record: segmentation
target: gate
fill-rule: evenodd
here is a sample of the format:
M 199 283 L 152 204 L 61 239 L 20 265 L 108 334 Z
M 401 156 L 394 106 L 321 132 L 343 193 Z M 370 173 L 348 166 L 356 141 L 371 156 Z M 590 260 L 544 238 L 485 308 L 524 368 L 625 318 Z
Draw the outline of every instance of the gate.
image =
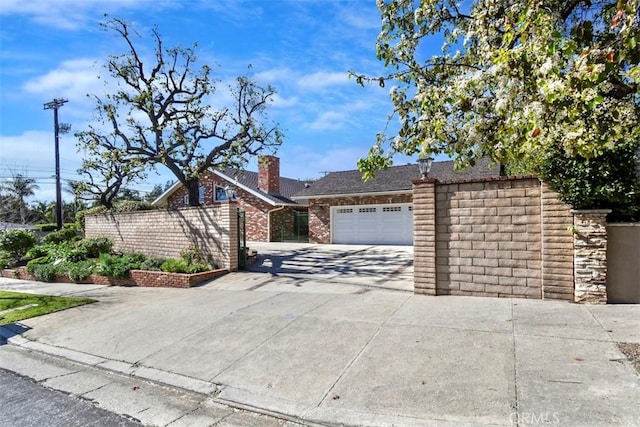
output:
M 242 270 L 246 268 L 246 258 L 247 254 L 246 239 L 246 212 L 238 208 L 237 213 L 237 223 L 238 231 L 237 229 L 238 243 L 238 269 Z

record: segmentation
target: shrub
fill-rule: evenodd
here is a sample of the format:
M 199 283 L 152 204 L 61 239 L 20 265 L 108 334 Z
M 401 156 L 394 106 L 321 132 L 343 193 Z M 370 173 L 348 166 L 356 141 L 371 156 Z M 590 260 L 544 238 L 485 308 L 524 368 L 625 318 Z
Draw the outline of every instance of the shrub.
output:
M 0 269 L 10 268 L 14 266 L 15 266 L 15 260 L 14 258 L 9 252 L 0 250 Z
M 53 223 L 46 223 L 44 224 L 36 224 L 35 226 L 42 232 L 49 232 L 56 231 L 57 227 L 57 224 Z
M 129 277 L 129 271 L 132 269 L 137 269 L 144 259 L 144 255 L 138 254 L 128 254 L 125 256 L 119 256 L 107 254 L 101 254 L 98 263 L 95 268 L 95 274 L 117 278 L 125 278 Z
M 93 261 L 81 261 L 83 262 L 73 263 L 69 264 L 66 269 L 66 273 L 72 281 L 76 283 L 80 282 L 84 280 L 92 274 L 95 264 Z
M 189 264 L 185 260 L 181 259 L 176 259 L 170 258 L 165 261 L 161 266 L 161 270 L 166 272 L 177 273 L 187 273 L 189 268 Z
M 139 269 L 143 270 L 154 271 L 161 271 L 161 267 L 162 265 L 165 261 L 165 259 L 156 257 L 148 257 L 145 261 L 141 263 Z
M 38 245 L 31 248 L 26 252 L 25 257 L 31 259 L 33 259 L 43 257 L 49 255 L 51 247 L 51 245 L 47 245 L 43 244 L 42 245 Z
M 57 231 L 47 234 L 42 240 L 43 243 L 56 243 L 71 242 L 75 241 L 79 239 L 78 232 L 78 227 L 74 224 L 66 225 L 61 229 Z
M 101 237 L 95 237 L 80 240 L 76 244 L 76 248 L 84 252 L 85 258 L 98 258 L 100 254 L 104 253 L 108 254 L 112 252 L 113 242 L 109 238 Z
M 38 264 L 32 266 L 32 273 L 37 280 L 45 282 L 51 282 L 55 279 L 57 271 L 56 266 L 49 264 Z
M 51 260 L 48 256 L 44 256 L 44 257 L 35 258 L 29 261 L 26 266 L 27 266 L 27 271 L 30 273 L 35 275 L 35 271 L 39 266 L 43 265 L 52 264 Z
M 0 250 L 3 250 L 11 254 L 17 262 L 29 249 L 31 249 L 37 242 L 37 237 L 33 232 L 22 229 L 11 229 L 0 233 Z
M 151 203 L 144 201 L 123 200 L 125 201 L 120 201 L 115 203 L 115 211 L 120 212 L 130 212 L 156 209 Z
M 195 263 L 188 266 L 187 273 L 194 274 L 192 273 L 197 273 L 212 270 L 212 266 L 206 263 Z

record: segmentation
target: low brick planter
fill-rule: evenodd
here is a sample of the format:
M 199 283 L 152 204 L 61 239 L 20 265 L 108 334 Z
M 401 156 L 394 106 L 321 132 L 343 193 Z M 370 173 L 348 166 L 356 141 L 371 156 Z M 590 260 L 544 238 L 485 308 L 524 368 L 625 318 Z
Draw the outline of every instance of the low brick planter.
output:
M 95 284 L 113 286 L 163 287 L 184 288 L 189 288 L 222 275 L 226 274 L 229 270 L 219 269 L 194 274 L 172 273 L 158 271 L 136 270 L 131 270 L 129 278 L 121 279 L 104 276 L 92 275 L 78 283 L 85 284 Z M 27 267 L 20 267 L 13 269 L 8 269 L 0 270 L 0 277 L 37 281 L 35 277 L 27 271 Z M 75 283 L 65 275 L 57 275 L 55 279 L 56 283 Z

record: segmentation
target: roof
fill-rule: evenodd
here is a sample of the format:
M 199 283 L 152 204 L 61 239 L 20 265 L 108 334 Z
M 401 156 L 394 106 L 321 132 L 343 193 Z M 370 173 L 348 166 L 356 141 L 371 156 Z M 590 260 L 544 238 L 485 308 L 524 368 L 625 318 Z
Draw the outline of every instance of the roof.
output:
M 36 231 L 38 230 L 38 227 L 31 225 L 27 224 L 23 224 L 6 222 L 0 222 L 0 232 L 6 230 L 16 229 L 20 229 Z
M 295 195 L 293 199 L 305 199 L 319 197 L 380 193 L 408 193 L 412 191 L 412 181 L 420 178 L 419 168 L 417 164 L 407 164 L 409 165 L 395 166 L 377 172 L 374 178 L 368 181 L 363 181 L 361 172 L 354 170 L 330 173 L 319 180 L 312 183 L 306 188 Z M 466 180 L 492 178 L 500 176 L 500 166 L 496 164 L 489 168 L 491 161 L 487 159 L 480 159 L 475 166 L 459 171 L 455 170 L 453 161 L 433 162 L 428 177 L 443 182 L 458 180 Z
M 290 178 L 280 177 L 280 193 L 268 193 L 258 188 L 258 173 L 244 170 L 227 169 L 223 172 L 215 171 L 217 175 L 228 180 L 235 181 L 234 184 L 239 185 L 246 190 L 252 190 L 253 194 L 257 193 L 263 198 L 268 199 L 271 203 L 276 205 L 287 204 L 300 204 L 290 198 L 304 189 L 305 189 L 306 182 Z
M 295 179 L 280 177 L 280 193 L 268 193 L 258 188 L 258 173 L 256 172 L 228 168 L 223 171 L 213 170 L 214 174 L 224 179 L 272 205 L 276 206 L 281 205 L 297 205 L 304 204 L 302 200 L 295 201 L 290 198 L 305 188 L 306 183 Z M 178 181 L 151 203 L 154 205 L 163 205 L 168 199 L 182 184 Z

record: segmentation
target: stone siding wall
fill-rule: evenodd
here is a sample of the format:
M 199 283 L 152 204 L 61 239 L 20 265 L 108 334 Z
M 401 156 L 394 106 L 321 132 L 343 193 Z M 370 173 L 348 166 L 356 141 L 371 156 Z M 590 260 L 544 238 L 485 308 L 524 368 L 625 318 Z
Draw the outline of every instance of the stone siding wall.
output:
M 330 224 L 331 206 L 338 206 L 364 205 L 379 204 L 411 203 L 413 198 L 411 193 L 377 196 L 352 196 L 312 199 L 309 200 L 309 243 L 326 244 L 331 243 L 331 228 Z
M 607 279 L 607 239 L 606 216 L 612 210 L 574 210 L 574 226 L 573 231 L 575 252 L 574 257 L 575 297 L 575 302 L 607 303 L 606 285 Z
M 567 229 L 573 221 L 569 206 L 559 203 L 554 194 L 535 177 L 503 178 L 471 182 L 440 183 L 424 180 L 414 182 L 414 263 L 416 292 L 433 295 L 467 295 L 534 298 L 572 299 L 573 282 L 572 267 L 573 244 L 571 234 Z
M 234 271 L 238 269 L 237 232 L 237 203 L 233 202 L 206 207 L 188 208 L 172 211 L 163 210 L 86 216 L 85 237 L 109 237 L 114 243 L 114 249 L 123 252 L 140 252 L 150 256 L 169 257 L 178 258 L 183 249 L 193 246 L 197 247 L 211 262 L 222 268 Z

